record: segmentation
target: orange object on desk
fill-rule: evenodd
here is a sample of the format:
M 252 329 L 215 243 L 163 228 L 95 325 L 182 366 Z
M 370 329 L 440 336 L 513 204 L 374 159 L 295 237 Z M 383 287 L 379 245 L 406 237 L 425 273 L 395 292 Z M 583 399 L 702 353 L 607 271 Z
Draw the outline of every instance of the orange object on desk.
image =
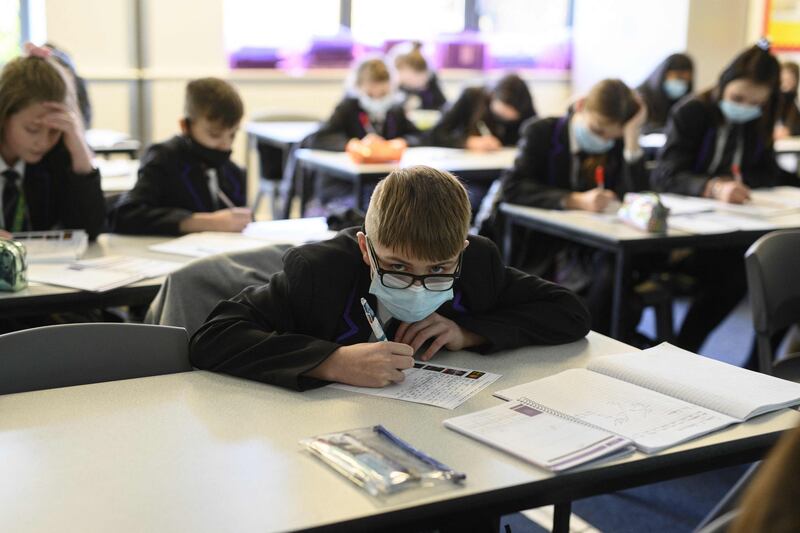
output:
M 346 152 L 354 162 L 359 164 L 366 163 L 384 163 L 398 161 L 400 160 L 407 146 L 406 140 L 401 139 L 394 139 L 388 141 L 384 140 L 367 142 L 359 140 L 350 141 L 347 145 Z

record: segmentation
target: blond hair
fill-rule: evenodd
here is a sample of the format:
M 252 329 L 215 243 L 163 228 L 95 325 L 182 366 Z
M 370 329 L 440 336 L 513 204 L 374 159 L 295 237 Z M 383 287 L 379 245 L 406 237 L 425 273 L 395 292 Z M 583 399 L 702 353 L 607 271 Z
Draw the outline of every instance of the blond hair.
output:
M 391 51 L 394 58 L 394 64 L 397 69 L 408 68 L 416 72 L 425 72 L 429 69 L 427 62 L 421 51 L 422 43 L 417 41 L 407 43 L 403 43 L 397 46 Z
M 616 124 L 626 124 L 639 110 L 640 106 L 636 99 L 632 90 L 622 81 L 618 79 L 605 79 L 593 85 L 585 100 L 585 107 L 587 111 L 598 113 L 606 119 Z
M 0 139 L 2 139 L 7 121 L 13 115 L 33 104 L 48 102 L 65 102 L 68 95 L 68 84 L 61 70 L 54 64 L 53 60 L 32 56 L 16 58 L 7 63 L 0 74 Z
M 234 87 L 222 79 L 210 77 L 190 81 L 186 87 L 184 113 L 186 118 L 195 119 L 204 118 L 211 122 L 220 124 L 224 127 L 229 128 L 238 125 L 242 118 L 244 113 L 243 103 L 238 93 Z
M 381 244 L 415 259 L 431 261 L 441 261 L 449 259 L 461 252 L 468 233 L 471 215 L 471 209 L 467 191 L 459 180 L 448 172 L 421 165 L 395 170 L 377 184 L 371 198 L 365 220 L 366 234 Z

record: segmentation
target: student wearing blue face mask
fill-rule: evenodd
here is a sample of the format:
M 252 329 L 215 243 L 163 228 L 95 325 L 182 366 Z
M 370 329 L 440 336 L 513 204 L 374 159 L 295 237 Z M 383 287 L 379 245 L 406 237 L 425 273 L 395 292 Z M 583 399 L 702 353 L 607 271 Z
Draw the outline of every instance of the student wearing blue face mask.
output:
M 514 166 L 503 175 L 492 218 L 481 231 L 499 238 L 503 222 L 497 208 L 501 201 L 548 209 L 572 209 L 599 212 L 608 209 L 627 192 L 646 189 L 647 181 L 639 140 L 641 126 L 646 118 L 646 111 L 637 94 L 619 80 L 607 79 L 594 85 L 586 97 L 577 101 L 564 116 L 536 119 L 524 125 Z M 611 259 L 608 254 L 527 231 L 519 231 L 515 236 L 514 264 L 562 283 L 584 295 L 592 315 L 593 329 L 603 332 L 610 331 L 611 273 Z
M 419 360 L 430 360 L 441 350 L 469 350 L 487 354 L 528 345 L 568 343 L 582 338 L 588 332 L 589 316 L 577 297 L 567 289 L 503 265 L 497 248 L 486 238 L 468 235 L 471 212 L 466 189 L 453 175 L 429 167 L 419 166 L 394 171 L 378 184 L 371 199 L 363 228 L 348 228 L 329 241 L 292 248 L 284 257 L 284 270 L 273 275 L 267 285 L 250 287 L 228 301 L 221 302 L 191 340 L 191 358 L 194 366 L 302 391 L 335 381 L 358 386 L 381 387 L 404 380 L 403 370 L 414 366 L 412 355 L 419 350 Z M 359 300 L 364 297 L 384 324 L 389 341 L 377 343 Z
M 773 134 L 779 95 L 779 63 L 770 52 L 768 43 L 763 41 L 736 56 L 722 72 L 716 86 L 678 104 L 671 112 L 666 131 L 667 141 L 659 155 L 658 165 L 653 175 L 654 186 L 662 191 L 716 199 L 724 202 L 741 204 L 749 200 L 751 188 L 796 184 L 798 180 L 778 167 L 773 146 Z M 744 248 L 697 250 L 678 267 L 698 277 L 698 291 L 681 328 L 677 341 L 680 346 L 692 351 L 698 351 L 708 335 L 740 301 L 746 290 L 743 256 Z
M 637 89 L 647 108 L 647 120 L 642 129 L 643 134 L 660 132 L 664 129 L 670 109 L 682 98 L 693 91 L 693 75 L 694 69 L 692 59 L 687 54 L 672 54 L 662 61 L 650 75 Z

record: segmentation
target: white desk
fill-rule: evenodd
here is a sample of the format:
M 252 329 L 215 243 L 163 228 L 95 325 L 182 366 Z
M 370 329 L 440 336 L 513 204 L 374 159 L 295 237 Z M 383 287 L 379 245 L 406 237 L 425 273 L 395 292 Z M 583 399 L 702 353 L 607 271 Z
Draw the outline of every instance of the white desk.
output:
M 406 150 L 400 162 L 373 164 L 355 164 L 347 153 L 307 149 L 301 149 L 296 152 L 297 157 L 301 164 L 308 169 L 318 171 L 332 177 L 353 182 L 356 206 L 365 209 L 363 202 L 363 189 L 365 185 L 376 183 L 394 170 L 415 165 L 426 165 L 451 172 L 466 180 L 489 181 L 496 179 L 503 170 L 512 167 L 517 152 L 516 148 L 503 148 L 494 152 L 477 152 L 461 149 L 434 147 L 414 147 Z M 306 203 L 305 193 L 301 193 L 302 205 Z
M 317 130 L 321 123 L 317 121 L 280 121 L 272 122 L 268 121 L 266 122 L 248 122 L 245 126 L 245 130 L 249 137 L 269 143 L 279 148 L 298 143 L 303 139 Z
M 100 172 L 101 176 L 101 187 L 105 195 L 123 193 L 129 191 L 134 187 L 138 178 L 138 172 L 140 164 L 139 160 L 135 159 L 109 159 L 97 158 L 92 162 Z
M 43 284 L 31 283 L 27 288 L 17 292 L 0 292 L 0 316 L 11 316 L 16 317 L 61 311 L 79 308 L 101 308 L 119 305 L 141 305 L 149 303 L 159 290 L 164 278 L 151 278 L 124 287 L 101 293 L 97 293 Z M 104 234 L 99 236 L 96 242 L 90 244 L 83 258 L 87 259 L 113 255 L 125 255 L 186 263 L 192 258 L 176 255 L 159 253 L 148 250 L 149 245 L 158 243 L 171 239 L 166 237 L 127 236 L 114 234 Z
M 445 515 L 461 515 L 482 506 L 505 513 L 749 461 L 763 454 L 781 432 L 800 423 L 800 413 L 788 410 L 771 414 L 651 456 L 640 454 L 555 477 L 542 470 L 442 427 L 445 418 L 500 404 L 491 392 L 585 364 L 592 357 L 629 350 L 625 345 L 593 333 L 587 339 L 569 345 L 521 350 L 489 357 L 466 353 L 436 355 L 441 362 L 501 372 L 504 377 L 454 411 L 325 388 L 302 393 L 201 371 L 11 395 L 0 396 L 0 503 L 3 529 L 20 533 L 46 531 L 115 532 L 164 531 L 211 531 L 264 532 L 320 528 L 328 530 L 380 529 L 392 526 L 418 527 Z M 419 495 L 408 501 L 380 505 L 301 449 L 297 442 L 301 437 L 381 423 L 434 457 L 467 474 L 466 484 L 443 493 Z
M 800 155 L 800 136 L 796 137 L 791 137 L 783 139 L 777 140 L 774 143 L 774 149 L 777 154 L 791 154 Z
M 767 219 L 776 228 L 759 230 L 737 231 L 715 234 L 695 234 L 670 228 L 666 234 L 652 234 L 629 226 L 616 219 L 583 211 L 551 210 L 511 204 L 502 204 L 500 208 L 505 218 L 505 225 L 503 248 L 506 262 L 510 263 L 512 258 L 514 226 L 520 226 L 613 253 L 616 257 L 613 293 L 611 331 L 613 337 L 618 338 L 622 333 L 621 325 L 625 323 L 626 306 L 622 304 L 630 289 L 632 278 L 632 256 L 639 253 L 665 251 L 677 248 L 747 246 L 761 236 L 777 228 L 791 228 L 800 227 L 800 212 Z
M 85 133 L 87 143 L 93 152 L 98 155 L 127 154 L 131 159 L 135 158 L 141 147 L 140 141 L 131 138 L 128 134 L 112 130 L 98 129 L 89 129 Z

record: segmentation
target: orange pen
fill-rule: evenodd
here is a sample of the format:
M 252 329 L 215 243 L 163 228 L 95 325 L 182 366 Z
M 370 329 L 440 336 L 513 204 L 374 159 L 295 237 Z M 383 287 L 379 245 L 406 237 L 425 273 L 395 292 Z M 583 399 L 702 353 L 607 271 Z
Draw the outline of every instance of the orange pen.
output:
M 595 180 L 596 184 L 599 189 L 605 189 L 605 180 L 604 167 L 601 165 L 595 168 Z

